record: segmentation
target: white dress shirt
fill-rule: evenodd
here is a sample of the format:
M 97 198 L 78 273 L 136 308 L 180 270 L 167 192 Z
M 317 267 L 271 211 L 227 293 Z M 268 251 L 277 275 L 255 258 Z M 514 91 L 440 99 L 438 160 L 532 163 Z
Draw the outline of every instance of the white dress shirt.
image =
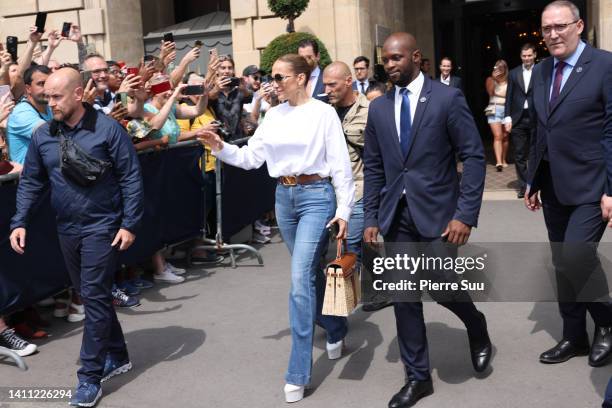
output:
M 446 79 L 445 80 L 442 74 L 440 77 L 440 82 L 448 86 L 450 86 L 450 80 L 451 78 L 450 73 Z
M 308 84 L 310 92 L 309 96 L 313 97 L 315 96 L 314 94 L 318 78 L 321 74 L 321 71 L 319 66 L 318 66 L 311 72 Z
M 525 90 L 526 92 L 529 87 L 533 66 L 531 66 L 528 70 L 523 64 L 522 68 L 522 72 L 525 86 Z M 528 109 L 528 105 L 527 98 L 524 103 L 524 109 Z
M 364 94 L 367 90 L 369 86 L 369 81 L 367 78 L 363 80 L 363 91 L 362 93 L 361 86 L 361 81 L 357 80 L 354 80 L 355 85 L 358 92 Z
M 424 82 L 424 75 L 420 72 L 419 75 L 406 87 L 409 91 L 408 95 L 410 103 L 411 124 L 413 122 L 416 110 L 420 95 Z M 400 123 L 400 117 L 402 98 L 400 91 L 401 87 L 395 85 L 395 121 L 397 130 L 398 138 L 402 139 L 401 138 Z
M 524 81 L 525 87 L 525 91 L 526 93 L 531 79 L 531 75 L 533 70 L 533 64 L 530 69 L 526 69 L 524 65 L 522 65 L 522 73 Z M 505 124 L 510 123 L 512 123 L 512 119 L 511 116 L 507 115 L 508 116 L 505 116 L 502 122 Z M 528 102 L 526 97 L 523 108 L 528 110 Z
M 318 100 L 310 99 L 306 104 L 296 106 L 292 106 L 285 102 L 270 109 L 254 134 L 249 140 L 247 145 L 240 148 L 231 144 L 223 143 L 223 149 L 212 154 L 228 164 L 248 170 L 258 168 L 266 162 L 270 176 L 276 178 L 283 176 L 308 175 L 317 174 L 322 177 L 331 177 L 335 191 L 337 204 L 336 216 L 348 222 L 354 202 L 355 189 L 347 146 L 345 140 L 342 127 L 335 109 L 331 106 Z

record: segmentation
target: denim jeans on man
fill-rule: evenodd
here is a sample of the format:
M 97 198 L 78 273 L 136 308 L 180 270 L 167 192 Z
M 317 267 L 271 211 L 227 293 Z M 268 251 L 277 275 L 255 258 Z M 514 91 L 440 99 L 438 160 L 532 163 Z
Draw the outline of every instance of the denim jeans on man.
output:
M 348 251 L 353 252 L 357 254 L 357 262 L 360 263 L 361 257 L 362 241 L 364 230 L 364 217 L 363 198 L 362 198 L 355 202 L 348 225 L 347 241 Z
M 344 338 L 347 331 L 346 318 L 321 315 L 325 277 L 320 264 L 322 249 L 328 242 L 327 223 L 334 217 L 336 200 L 333 187 L 329 181 L 323 180 L 311 184 L 291 186 L 278 185 L 276 191 L 276 216 L 280 231 L 291 255 L 291 287 L 289 299 L 289 315 L 292 338 L 292 345 L 288 369 L 285 379 L 287 383 L 298 385 L 307 385 L 311 378 L 313 338 L 315 320 L 327 330 L 327 342 L 334 343 Z

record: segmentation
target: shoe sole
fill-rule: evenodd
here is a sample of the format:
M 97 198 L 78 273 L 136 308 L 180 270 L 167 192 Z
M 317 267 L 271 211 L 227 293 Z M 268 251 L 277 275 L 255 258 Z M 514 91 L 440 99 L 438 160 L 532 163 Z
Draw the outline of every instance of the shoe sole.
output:
M 75 323 L 83 321 L 85 319 L 85 315 L 83 314 L 69 314 L 67 318 L 67 321 L 73 323 Z
M 601 367 L 609 363 L 611 356 L 612 358 L 612 353 L 611 355 L 609 355 L 605 358 L 602 360 L 598 362 L 592 362 L 590 358 L 588 362 L 589 366 L 594 367 Z
M 36 352 L 38 347 L 34 344 L 31 343 L 23 349 L 22 350 L 8 349 L 21 357 L 25 357 L 30 355 Z
M 64 309 L 55 309 L 53 313 L 53 316 L 57 318 L 62 318 L 67 317 L 69 313 L 68 308 Z
M 586 356 L 590 353 L 588 352 L 584 352 L 586 353 L 578 353 L 562 360 L 552 361 L 550 361 L 544 360 L 540 358 L 539 361 L 544 364 L 558 364 L 566 362 L 575 357 Z
M 156 282 L 171 283 L 180 283 L 184 282 L 184 278 L 183 280 L 170 280 L 154 278 Z
M 114 370 L 106 376 L 101 379 L 100 382 L 102 383 L 106 381 L 115 376 L 120 375 L 126 373 L 131 370 L 133 366 L 131 362 L 128 362 L 128 363 Z
M 102 389 L 100 388 L 93 402 L 89 403 L 78 403 L 74 404 L 70 403 L 68 404 L 72 406 L 87 407 L 91 407 L 95 406 L 101 397 L 102 395 Z

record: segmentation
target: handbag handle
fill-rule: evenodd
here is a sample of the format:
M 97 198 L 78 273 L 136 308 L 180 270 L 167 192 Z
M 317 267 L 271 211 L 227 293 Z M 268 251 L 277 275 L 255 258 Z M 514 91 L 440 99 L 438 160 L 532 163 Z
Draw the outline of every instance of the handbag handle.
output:
M 337 242 L 337 250 L 336 259 L 341 259 L 343 252 L 343 246 L 344 248 L 344 252 L 348 252 L 348 245 L 346 240 L 344 239 L 338 239 Z

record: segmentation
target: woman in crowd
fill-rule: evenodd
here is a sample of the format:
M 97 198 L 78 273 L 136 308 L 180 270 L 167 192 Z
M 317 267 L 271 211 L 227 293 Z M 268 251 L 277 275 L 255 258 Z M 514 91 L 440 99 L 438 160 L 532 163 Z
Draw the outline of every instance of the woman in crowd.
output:
M 502 124 L 505 113 L 505 101 L 507 88 L 508 68 L 507 63 L 503 60 L 498 60 L 493 69 L 492 76 L 487 78 L 486 83 L 486 90 L 490 97 L 487 109 L 487 119 L 493 135 L 493 146 L 496 162 L 496 168 L 499 173 L 507 166 L 507 156 L 509 148 L 509 134 L 505 130 Z
M 177 119 L 190 119 L 195 118 L 203 114 L 207 106 L 208 97 L 204 94 L 194 106 L 178 105 L 177 101 L 182 96 L 181 92 L 188 84 L 180 84 L 176 88 L 152 96 L 150 102 L 144 105 L 144 118 L 150 125 L 153 130 L 150 134 L 153 139 L 166 139 L 169 144 L 178 143 L 181 132 Z M 158 252 L 154 255 L 153 260 L 155 267 L 155 272 L 153 276 L 155 280 L 171 283 L 180 283 L 184 281 L 184 277 L 178 276 L 185 273 L 185 269 L 177 268 L 164 260 L 160 252 Z
M 324 288 L 324 275 L 320 267 L 320 257 L 328 239 L 327 226 L 338 223 L 338 238 L 346 238 L 347 224 L 354 201 L 354 186 L 348 152 L 338 116 L 332 107 L 308 96 L 306 87 L 310 74 L 310 67 L 304 58 L 295 54 L 289 54 L 277 59 L 272 68 L 274 88 L 280 100 L 287 101 L 270 109 L 248 144 L 241 148 L 223 142 L 219 136 L 210 132 L 203 133 L 202 139 L 210 145 L 217 158 L 232 165 L 247 169 L 257 168 L 266 163 L 271 176 L 279 180 L 276 190 L 276 216 L 280 231 L 291 255 L 291 289 L 289 299 L 289 311 L 292 345 L 284 391 L 287 403 L 303 399 L 304 388 L 311 380 L 313 333 L 315 320 L 326 329 L 328 359 L 340 358 L 344 338 L 347 332 L 346 318 L 321 315 L 322 289 L 317 297 L 317 289 Z
M 237 85 L 231 81 L 237 81 L 235 77 L 235 65 L 233 59 L 228 55 L 222 55 L 218 57 L 217 79 L 214 87 L 211 91 L 209 97 L 211 106 L 217 119 L 226 125 L 228 131 L 231 136 L 231 140 L 239 139 L 246 136 L 241 125 L 242 113 L 244 103 L 252 101 L 252 94 L 246 87 L 244 81 L 240 79 Z

